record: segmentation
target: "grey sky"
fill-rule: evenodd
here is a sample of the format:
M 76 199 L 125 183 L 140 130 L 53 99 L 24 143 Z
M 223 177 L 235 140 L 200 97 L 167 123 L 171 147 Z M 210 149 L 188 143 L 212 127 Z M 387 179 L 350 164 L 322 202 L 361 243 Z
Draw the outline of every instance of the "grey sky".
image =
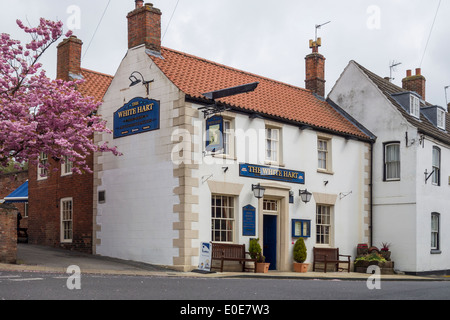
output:
M 377 1 L 355 0 L 320 0 L 316 1 L 288 0 L 269 1 L 263 0 L 153 0 L 153 4 L 163 12 L 162 27 L 166 34 L 163 40 L 163 46 L 195 55 L 237 68 L 298 86 L 304 87 L 305 69 L 304 57 L 310 52 L 308 40 L 314 38 L 316 24 L 332 21 L 317 31 L 322 40 L 320 51 L 326 58 L 326 93 L 330 90 L 350 60 L 354 60 L 381 76 L 389 76 L 389 66 L 392 61 L 401 62 L 393 74 L 395 84 L 400 85 L 407 69 L 422 68 L 422 73 L 427 79 L 427 101 L 444 106 L 445 102 L 444 86 L 450 85 L 450 1 L 442 0 L 438 12 L 425 55 L 423 55 L 440 0 L 381 0 Z M 127 50 L 127 29 L 126 14 L 134 9 L 134 0 L 21 0 L 8 3 L 8 9 L 0 12 L 0 33 L 9 33 L 15 39 L 28 40 L 14 22 L 17 18 L 36 26 L 41 16 L 53 20 L 62 20 L 67 25 L 73 24 L 78 28 L 73 31 L 84 43 L 82 67 L 113 75 Z M 42 59 L 49 76 L 54 78 L 56 67 L 56 45 Z M 92 36 L 109 1 L 109 6 L 91 45 Z M 169 21 L 178 1 L 178 7 L 169 26 Z M 447 92 L 450 100 L 450 87 Z

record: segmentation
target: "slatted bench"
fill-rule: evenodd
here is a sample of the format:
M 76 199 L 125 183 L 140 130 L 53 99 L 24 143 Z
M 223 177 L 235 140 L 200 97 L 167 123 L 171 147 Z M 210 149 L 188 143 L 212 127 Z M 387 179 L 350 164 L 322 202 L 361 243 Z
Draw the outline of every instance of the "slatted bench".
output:
M 242 271 L 244 272 L 247 270 L 254 270 L 256 273 L 256 259 L 249 258 L 245 257 L 250 254 L 245 251 L 245 245 L 236 244 L 216 243 L 212 243 L 212 254 L 211 258 L 212 262 L 216 260 L 220 261 L 220 267 L 213 267 L 211 262 L 211 268 L 220 269 L 220 272 L 223 272 L 224 262 L 227 261 L 237 261 L 242 264 Z M 253 262 L 253 267 L 246 267 L 246 262 Z
M 323 269 L 326 274 L 327 270 L 327 264 L 334 264 L 334 271 L 344 271 L 345 269 L 339 267 L 339 264 L 347 264 L 347 272 L 350 272 L 350 261 L 351 255 L 343 255 L 339 254 L 339 248 L 319 248 L 313 247 L 313 271 L 315 271 L 317 267 L 316 268 L 316 263 L 323 263 L 324 265 Z M 344 260 L 339 259 L 343 256 Z

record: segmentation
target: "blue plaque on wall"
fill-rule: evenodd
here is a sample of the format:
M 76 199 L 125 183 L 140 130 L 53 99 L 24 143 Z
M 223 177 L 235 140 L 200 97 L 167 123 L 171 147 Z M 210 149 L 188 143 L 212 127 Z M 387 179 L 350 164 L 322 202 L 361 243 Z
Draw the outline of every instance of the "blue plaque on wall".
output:
M 256 208 L 250 205 L 246 205 L 248 206 L 243 207 L 243 214 L 242 218 L 243 224 L 243 236 L 255 236 L 256 234 Z
M 159 129 L 160 127 L 160 105 L 159 101 L 142 98 L 134 98 L 119 109 L 114 114 L 114 139 Z
M 223 143 L 223 118 L 220 116 L 213 116 L 206 121 L 206 151 L 215 152 L 222 150 L 224 146 Z

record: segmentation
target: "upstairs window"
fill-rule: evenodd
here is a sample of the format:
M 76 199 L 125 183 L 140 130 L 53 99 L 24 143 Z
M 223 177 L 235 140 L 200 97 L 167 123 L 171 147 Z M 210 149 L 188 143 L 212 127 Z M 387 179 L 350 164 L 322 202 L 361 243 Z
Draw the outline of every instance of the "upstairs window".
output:
M 441 152 L 439 148 L 437 147 L 433 147 L 432 154 L 432 169 L 433 167 L 432 183 L 435 185 L 440 185 L 440 172 L 441 156 Z
M 70 175 L 72 174 L 73 162 L 69 160 L 70 159 L 66 156 L 65 155 L 64 160 L 61 164 L 61 174 L 62 176 L 66 175 Z
M 420 104 L 419 100 L 415 95 L 411 94 L 410 97 L 410 114 L 416 117 L 416 118 L 420 118 Z
M 280 130 L 277 128 L 266 127 L 266 161 L 276 164 L 279 163 L 280 157 L 279 151 L 280 151 L 279 145 L 280 143 Z
M 46 179 L 48 175 L 48 170 L 46 167 L 46 166 L 48 163 L 48 155 L 45 153 L 41 152 L 39 156 L 38 173 L 37 171 L 38 175 L 37 179 L 39 180 Z
M 387 181 L 400 180 L 400 143 L 396 142 L 391 143 L 386 143 L 384 150 L 385 155 L 384 156 L 384 180 Z

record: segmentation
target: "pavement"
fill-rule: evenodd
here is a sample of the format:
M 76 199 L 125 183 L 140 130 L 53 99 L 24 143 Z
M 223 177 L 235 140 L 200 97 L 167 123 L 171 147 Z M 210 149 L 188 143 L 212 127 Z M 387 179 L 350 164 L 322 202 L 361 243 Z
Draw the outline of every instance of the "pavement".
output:
M 82 273 L 89 274 L 127 275 L 146 276 L 169 277 L 224 278 L 267 278 L 290 279 L 324 279 L 347 280 L 367 280 L 373 274 L 367 274 L 351 272 L 309 272 L 305 273 L 270 271 L 265 274 L 249 272 L 203 272 L 196 270 L 189 272 L 178 271 L 167 267 L 148 264 L 144 263 L 88 254 L 56 248 L 27 244 L 18 244 L 17 260 L 16 264 L 0 264 L 0 271 L 18 271 L 33 272 L 66 273 L 69 266 L 75 265 L 79 267 Z M 393 274 L 391 275 L 380 275 L 382 280 L 407 280 L 412 281 L 425 280 L 429 281 L 438 280 L 450 280 L 450 277 L 440 276 L 420 276 L 400 274 Z

